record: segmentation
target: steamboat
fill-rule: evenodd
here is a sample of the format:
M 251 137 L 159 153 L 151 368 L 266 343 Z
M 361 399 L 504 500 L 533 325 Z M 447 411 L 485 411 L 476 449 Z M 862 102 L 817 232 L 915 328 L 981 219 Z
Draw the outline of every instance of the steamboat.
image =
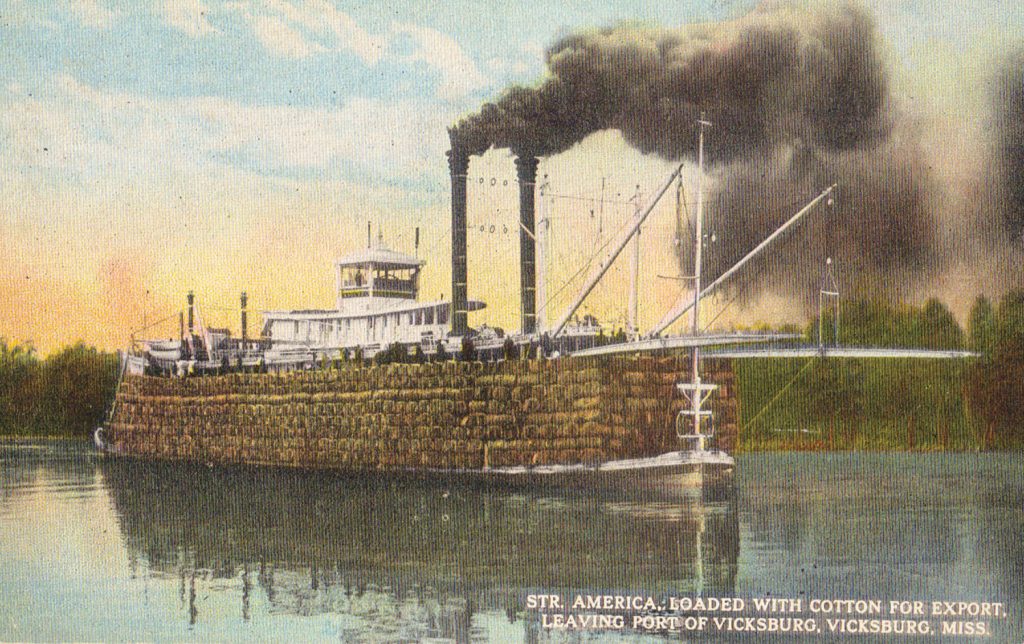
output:
M 608 343 L 596 319 L 576 316 L 581 304 L 632 240 L 636 272 L 639 228 L 683 171 L 681 163 L 633 218 L 567 311 L 549 327 L 538 323 L 537 301 L 544 302 L 544 279 L 537 281 L 537 250 L 545 251 L 541 227 L 535 226 L 536 157 L 516 158 L 520 207 L 521 331 L 514 333 L 491 327 L 469 328 L 466 314 L 486 308 L 484 302 L 467 298 L 466 231 L 467 156 L 454 145 L 449 153 L 452 186 L 452 298 L 421 302 L 418 283 L 425 261 L 386 247 L 380 234 L 375 245 L 367 232 L 367 247 L 335 261 L 335 300 L 333 308 L 262 311 L 263 326 L 257 338 L 248 337 L 246 293 L 241 294 L 241 338 L 205 325 L 192 291 L 179 318 L 180 339 L 140 341 L 124 356 L 122 378 L 107 424 L 96 431 L 97 446 L 114 453 L 215 463 L 244 463 L 350 470 L 383 470 L 395 473 L 469 475 L 508 482 L 572 484 L 582 478 L 593 484 L 701 487 L 729 484 L 735 464 L 718 434 L 710 400 L 721 384 L 703 379 L 702 347 L 765 342 L 794 336 L 757 333 L 705 333 L 699 326 L 701 299 L 833 191 L 830 186 L 715 282 L 702 288 L 702 187 L 705 120 L 699 126 L 698 173 L 692 289 L 649 335 L 640 337 L 633 304 L 633 325 L 624 341 Z M 661 333 L 688 310 L 692 321 L 689 335 L 662 337 Z M 731 370 L 718 363 L 714 372 L 729 380 Z M 381 365 L 397 357 L 406 365 Z M 734 396 L 727 390 L 725 409 Z

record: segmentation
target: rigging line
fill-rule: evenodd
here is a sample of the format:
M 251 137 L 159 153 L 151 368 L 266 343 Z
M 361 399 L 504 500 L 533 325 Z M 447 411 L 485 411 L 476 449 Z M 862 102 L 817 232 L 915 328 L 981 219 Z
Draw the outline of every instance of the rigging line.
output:
M 680 177 L 677 184 L 675 216 L 675 231 L 674 235 L 676 242 L 676 248 L 675 257 L 678 263 L 680 252 L 683 246 L 683 240 L 681 236 L 681 229 L 684 229 L 688 235 L 687 240 L 688 245 L 692 245 L 695 236 L 694 227 L 694 221 L 690 214 L 682 177 Z M 686 288 L 684 284 L 681 283 L 676 293 L 676 300 L 680 297 Z M 711 323 L 713 323 L 721 312 L 712 319 Z M 679 212 L 681 206 L 682 213 Z
M 218 305 L 205 304 L 204 305 L 207 310 L 211 310 L 231 312 L 237 312 L 241 310 L 240 306 L 230 307 L 226 307 Z
M 787 391 L 808 368 L 816 363 L 820 358 L 820 356 L 816 356 L 808 361 L 778 393 L 770 400 L 746 423 L 740 429 L 740 434 L 747 429 L 766 412 L 768 408 L 780 399 L 783 394 Z
M 705 324 L 701 331 L 707 331 L 710 327 L 739 297 L 742 291 L 739 287 L 736 290 L 736 294 L 731 298 L 726 303 L 706 325 Z M 828 234 L 830 229 L 826 221 L 825 243 L 828 244 Z M 828 253 L 826 248 L 826 256 L 830 256 Z
M 624 230 L 630 222 L 627 220 L 621 224 L 614 232 L 614 234 L 605 239 L 604 242 L 599 244 L 600 236 L 595 240 L 594 249 L 584 265 L 571 276 L 568 281 L 574 280 L 581 273 L 587 270 L 592 266 L 594 259 L 607 247 L 620 231 Z M 562 288 L 568 285 L 564 284 Z
M 569 220 L 576 219 L 587 219 L 588 217 L 577 215 L 579 214 L 568 214 L 549 215 L 544 218 L 546 218 L 555 221 Z M 600 233 L 600 224 L 598 227 Z
M 610 199 L 606 197 L 602 200 L 592 197 L 582 197 L 578 195 L 561 195 L 556 192 L 545 192 L 545 197 L 551 197 L 568 201 L 587 202 L 596 203 L 600 209 L 603 200 L 603 204 L 611 204 L 615 206 L 628 206 L 634 203 L 630 200 Z M 694 202 L 683 201 L 683 205 L 692 205 Z
M 114 398 L 110 408 L 105 417 L 104 425 L 109 424 L 117 407 L 118 399 L 121 398 L 117 395 L 120 391 L 124 376 L 127 370 L 128 362 L 128 353 L 122 358 L 119 354 L 118 366 L 117 370 L 118 372 Z
M 690 215 L 685 196 L 685 190 L 681 176 L 677 184 L 676 225 L 676 250 L 675 257 L 679 268 L 679 256 L 682 250 L 682 240 L 680 236 L 679 228 L 684 228 L 688 235 L 687 241 L 689 246 L 693 244 L 695 234 L 693 228 L 694 223 Z M 675 299 L 679 299 L 685 288 L 685 284 L 680 283 Z M 679 208 L 682 207 L 683 213 L 683 219 L 680 218 Z
M 588 261 L 587 263 L 566 279 L 563 282 L 547 299 L 544 305 L 546 307 L 552 303 L 556 297 L 557 297 L 579 277 L 583 273 L 590 267 L 592 261 Z
M 173 314 L 152 323 L 146 325 L 140 328 L 135 329 L 131 331 L 131 334 L 140 333 L 160 324 L 168 321 L 176 317 L 178 313 L 173 313 Z
M 450 225 L 441 235 L 437 237 L 433 244 L 424 250 L 422 253 L 424 257 L 429 257 L 436 248 L 443 242 L 449 239 L 451 230 Z
M 741 289 L 737 288 L 736 292 L 730 300 L 724 305 L 721 308 L 715 315 L 701 330 L 706 332 L 710 327 L 739 297 L 741 293 Z
M 596 201 L 600 210 L 605 202 L 606 203 L 620 205 L 626 205 L 632 203 L 631 201 L 618 200 L 602 197 L 600 200 L 593 197 L 587 197 L 576 195 L 572 195 L 557 193 L 545 193 L 546 196 L 566 200 L 591 202 L 593 205 Z
M 603 213 L 598 222 L 598 229 L 596 235 L 593 235 L 593 242 L 591 252 L 598 252 L 599 245 L 604 232 L 603 221 Z M 613 207 L 613 209 L 617 217 L 620 211 L 618 207 Z
M 680 177 L 678 185 L 677 196 L 678 203 L 682 206 L 683 210 L 684 219 L 686 223 L 685 228 L 689 235 L 688 241 L 692 242 L 695 233 L 693 228 L 694 222 L 690 215 L 688 204 L 685 194 L 685 189 L 682 182 L 682 177 Z
M 605 249 L 613 240 L 617 238 L 619 233 L 632 223 L 631 220 L 625 220 L 615 232 L 606 239 L 604 243 L 593 252 L 587 262 L 571 276 L 559 287 L 555 291 L 544 304 L 547 306 L 557 296 L 569 286 L 580 274 L 589 269 L 597 255 Z
M 707 331 L 714 322 L 732 305 L 733 305 L 742 293 L 742 288 L 736 288 L 736 292 L 722 307 L 715 315 L 702 329 L 702 331 Z

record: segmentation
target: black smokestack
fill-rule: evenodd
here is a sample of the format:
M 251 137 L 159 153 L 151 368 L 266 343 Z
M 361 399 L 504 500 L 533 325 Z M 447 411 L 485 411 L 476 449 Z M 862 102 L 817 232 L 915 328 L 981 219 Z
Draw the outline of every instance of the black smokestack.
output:
M 464 335 L 468 330 L 467 313 L 468 309 L 467 292 L 467 178 L 469 155 L 461 148 L 455 144 L 455 137 L 450 133 L 452 140 L 452 147 L 448 154 L 451 179 L 451 263 L 452 295 L 451 330 L 453 335 Z
M 193 334 L 194 328 L 194 292 L 190 290 L 187 294 L 188 320 L 188 331 L 190 337 Z
M 528 334 L 536 331 L 536 290 L 535 241 L 534 233 L 535 225 L 535 188 L 538 159 L 534 156 L 519 156 L 515 161 L 519 183 L 520 205 L 520 258 L 522 331 Z

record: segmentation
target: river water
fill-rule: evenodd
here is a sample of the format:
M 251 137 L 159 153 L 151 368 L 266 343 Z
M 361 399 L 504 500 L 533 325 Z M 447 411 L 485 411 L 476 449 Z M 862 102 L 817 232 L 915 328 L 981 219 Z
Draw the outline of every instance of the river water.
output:
M 255 468 L 217 468 L 97 457 L 84 443 L 0 442 L 0 640 L 83 640 L 494 641 L 663 639 L 665 633 L 629 622 L 640 610 L 625 611 L 625 626 L 585 630 L 549 629 L 555 611 L 530 608 L 529 595 L 557 595 L 565 603 L 602 594 L 646 598 L 736 597 L 745 600 L 747 617 L 754 598 L 800 598 L 802 615 L 815 620 L 828 639 L 827 618 L 856 623 L 864 615 L 809 610 L 811 599 L 878 600 L 884 609 L 869 618 L 893 621 L 889 601 L 922 601 L 927 615 L 906 619 L 926 622 L 938 636 L 908 638 L 912 641 L 958 639 L 941 636 L 941 623 L 956 618 L 931 616 L 932 602 L 999 602 L 1005 616 L 960 618 L 985 624 L 989 641 L 1022 641 L 1024 630 L 1024 457 L 1018 454 L 763 454 L 738 457 L 734 490 L 709 499 L 672 490 L 507 490 L 450 481 L 353 477 Z M 818 640 L 822 635 L 685 629 L 672 638 L 758 642 Z

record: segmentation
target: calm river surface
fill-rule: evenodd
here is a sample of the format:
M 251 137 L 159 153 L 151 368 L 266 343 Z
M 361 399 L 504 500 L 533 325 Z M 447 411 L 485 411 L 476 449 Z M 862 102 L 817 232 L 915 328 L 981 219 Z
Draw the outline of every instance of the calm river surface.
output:
M 365 479 L 267 469 L 213 468 L 99 458 L 83 443 L 0 442 L 0 640 L 423 640 L 482 641 L 663 639 L 663 635 L 631 629 L 575 632 L 545 629 L 538 611 L 526 608 L 527 594 L 550 593 L 571 600 L 576 594 L 617 593 L 659 598 L 709 596 L 864 599 L 899 600 L 1003 602 L 1008 617 L 987 619 L 992 641 L 1023 641 L 1024 627 L 1024 457 L 1018 454 L 765 454 L 739 457 L 734 495 L 712 500 L 628 489 L 600 493 L 511 491 L 439 481 Z M 741 642 L 767 641 L 766 633 L 734 635 Z M 723 636 L 690 632 L 672 637 L 711 640 Z M 927 617 L 937 631 L 942 618 Z M 778 641 L 800 641 L 788 634 Z

